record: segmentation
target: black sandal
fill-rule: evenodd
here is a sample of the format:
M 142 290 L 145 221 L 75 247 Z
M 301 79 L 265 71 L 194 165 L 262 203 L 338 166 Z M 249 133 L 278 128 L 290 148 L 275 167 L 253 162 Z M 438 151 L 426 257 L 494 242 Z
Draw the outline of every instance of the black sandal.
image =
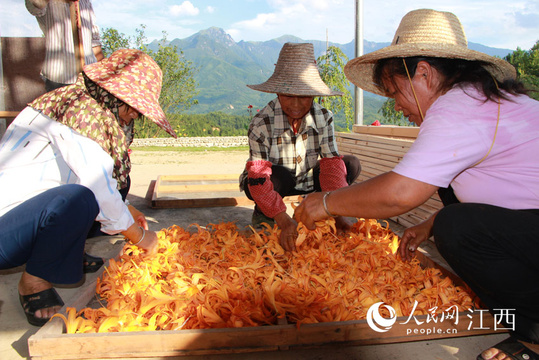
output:
M 512 337 L 510 337 L 491 347 L 498 349 L 502 353 L 508 356 L 509 359 L 518 360 L 539 360 L 539 355 L 530 350 L 520 342 Z M 477 360 L 484 360 L 481 354 L 477 356 Z
M 84 253 L 83 258 L 83 272 L 86 273 L 93 273 L 97 271 L 104 264 L 104 260 L 102 258 L 96 257 L 93 256 L 86 253 Z
M 50 318 L 41 318 L 35 316 L 35 312 L 42 309 L 57 306 L 63 307 L 64 303 L 59 295 L 54 288 L 49 288 L 51 289 L 44 290 L 40 292 L 28 295 L 19 295 L 19 299 L 24 311 L 28 321 L 31 325 L 38 326 L 42 326 L 50 320 Z

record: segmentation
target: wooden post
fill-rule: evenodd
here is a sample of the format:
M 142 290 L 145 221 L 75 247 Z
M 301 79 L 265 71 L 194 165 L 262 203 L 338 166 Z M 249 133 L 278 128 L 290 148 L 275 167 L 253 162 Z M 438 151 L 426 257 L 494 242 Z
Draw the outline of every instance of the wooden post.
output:
M 72 31 L 74 44 L 74 54 L 77 61 L 77 73 L 81 73 L 85 64 L 84 53 L 82 34 L 80 12 L 79 1 L 77 0 L 75 1 L 71 1 L 69 5 L 70 11 L 70 15 L 72 27 Z

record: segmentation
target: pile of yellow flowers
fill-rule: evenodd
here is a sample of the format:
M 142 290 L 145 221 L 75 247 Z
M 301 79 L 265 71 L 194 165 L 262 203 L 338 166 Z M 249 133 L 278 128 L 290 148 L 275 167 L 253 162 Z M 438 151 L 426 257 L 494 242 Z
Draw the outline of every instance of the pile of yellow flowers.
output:
M 467 292 L 442 276 L 440 270 L 432 268 L 422 269 L 418 260 L 404 262 L 395 253 L 398 246 L 398 238 L 393 232 L 376 221 L 359 219 L 350 233 L 337 236 L 334 219 L 319 223 L 316 230 L 310 232 L 300 224 L 297 252 L 285 252 L 279 244 L 280 229 L 267 227 L 264 231 L 244 233 L 239 231 L 234 223 L 211 224 L 206 228 L 194 224 L 199 230 L 194 232 L 175 226 L 159 231 L 159 253 L 149 256 L 135 246 L 127 245 L 118 261 L 111 260 L 97 284 L 96 292 L 106 306 L 97 309 L 87 308 L 77 311 L 68 307 L 67 317 L 62 314 L 55 315 L 64 319 L 68 333 L 121 332 L 132 331 L 195 329 L 256 326 L 275 324 L 279 318 L 286 318 L 288 323 L 300 324 L 364 319 L 367 311 L 372 304 L 382 301 L 394 308 L 398 316 L 408 316 L 416 304 L 414 315 L 428 314 L 434 308 L 441 312 L 455 305 L 462 310 L 471 308 L 475 305 Z

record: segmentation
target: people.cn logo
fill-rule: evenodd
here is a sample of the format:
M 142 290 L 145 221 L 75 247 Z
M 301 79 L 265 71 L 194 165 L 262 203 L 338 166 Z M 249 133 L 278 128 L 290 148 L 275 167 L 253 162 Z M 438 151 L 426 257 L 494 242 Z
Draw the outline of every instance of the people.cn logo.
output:
M 377 332 L 386 332 L 391 329 L 395 322 L 397 318 L 396 313 L 393 307 L 386 305 L 385 306 L 383 302 L 379 302 L 372 305 L 369 309 L 366 315 L 367 322 L 371 329 Z M 389 311 L 390 317 L 386 318 L 382 317 L 379 310 L 382 305 Z

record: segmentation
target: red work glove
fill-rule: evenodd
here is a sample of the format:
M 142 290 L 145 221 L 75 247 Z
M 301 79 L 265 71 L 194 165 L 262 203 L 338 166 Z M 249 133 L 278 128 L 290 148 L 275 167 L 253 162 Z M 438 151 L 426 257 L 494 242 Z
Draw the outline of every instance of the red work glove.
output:
M 270 218 L 274 218 L 278 214 L 286 210 L 286 206 L 282 198 L 274 189 L 270 178 L 272 171 L 271 167 L 273 163 L 263 160 L 256 160 L 254 161 L 248 161 L 246 166 L 248 173 L 248 185 L 251 196 L 261 211 Z
M 343 187 L 348 186 L 346 179 L 347 172 L 345 164 L 343 160 L 343 156 L 335 156 L 337 157 L 325 158 L 320 159 L 320 173 L 319 178 L 322 191 L 332 191 Z

